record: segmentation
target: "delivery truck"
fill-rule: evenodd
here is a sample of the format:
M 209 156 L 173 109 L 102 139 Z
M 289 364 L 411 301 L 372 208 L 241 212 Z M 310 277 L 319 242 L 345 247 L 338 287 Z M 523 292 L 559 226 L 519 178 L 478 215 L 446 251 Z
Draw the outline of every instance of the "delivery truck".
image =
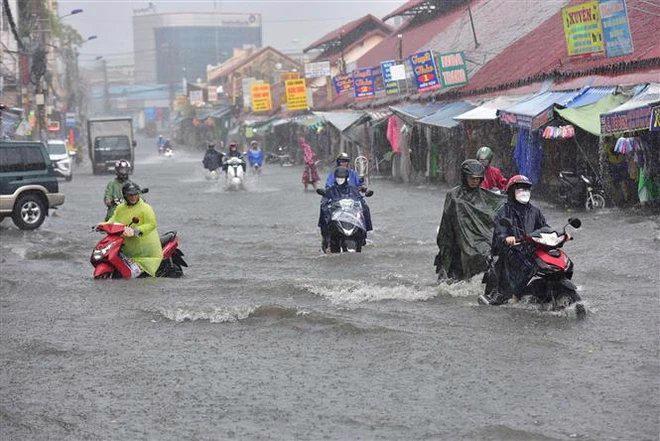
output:
M 132 118 L 128 117 L 110 117 L 106 118 L 90 118 L 87 122 L 88 150 L 93 173 L 96 174 L 105 173 L 114 170 L 114 165 L 117 160 L 124 159 L 129 161 L 132 168 L 134 165 L 134 149 L 136 145 L 134 138 L 133 131 Z

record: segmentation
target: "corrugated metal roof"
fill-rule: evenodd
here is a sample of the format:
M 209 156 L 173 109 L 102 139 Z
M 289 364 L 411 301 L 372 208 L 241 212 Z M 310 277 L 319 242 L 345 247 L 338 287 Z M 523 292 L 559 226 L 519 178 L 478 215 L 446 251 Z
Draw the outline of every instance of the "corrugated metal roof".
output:
M 459 122 L 453 119 L 455 116 L 460 114 L 475 107 L 473 104 L 463 101 L 446 103 L 441 109 L 417 121 L 421 124 L 429 125 L 438 127 L 451 128 L 459 125 Z
M 316 115 L 322 118 L 341 132 L 342 132 L 360 120 L 366 117 L 366 112 L 342 111 L 337 112 L 312 112 Z
M 577 96 L 564 105 L 566 106 L 564 107 L 573 108 L 589 105 L 594 103 L 600 100 L 606 96 L 613 94 L 617 87 L 602 87 L 598 88 L 594 87 L 587 87 L 582 90 L 580 95 Z
M 651 105 L 660 102 L 660 83 L 652 83 L 640 92 L 634 96 L 628 101 L 604 114 L 604 115 L 618 113 Z
M 502 111 L 513 114 L 531 117 L 538 115 L 549 108 L 557 104 L 563 106 L 564 106 L 583 92 L 577 91 L 568 91 L 566 92 L 544 92 L 522 101 L 512 106 L 499 109 Z
M 660 47 L 656 36 L 660 34 L 660 22 L 657 18 L 657 13 L 643 12 L 652 9 L 659 12 L 657 7 L 650 6 L 648 0 L 627 0 L 628 14 L 634 47 L 634 52 L 625 56 L 609 58 L 604 56 L 585 58 L 568 57 L 562 21 L 561 11 L 555 13 L 532 31 L 509 46 L 477 72 L 464 89 L 466 91 L 476 91 L 488 88 L 507 87 L 545 77 L 569 76 L 583 74 L 596 73 L 594 69 L 611 69 L 609 73 L 615 74 L 615 68 L 630 69 L 630 63 L 660 58 Z M 580 4 L 583 0 L 571 0 L 571 4 Z

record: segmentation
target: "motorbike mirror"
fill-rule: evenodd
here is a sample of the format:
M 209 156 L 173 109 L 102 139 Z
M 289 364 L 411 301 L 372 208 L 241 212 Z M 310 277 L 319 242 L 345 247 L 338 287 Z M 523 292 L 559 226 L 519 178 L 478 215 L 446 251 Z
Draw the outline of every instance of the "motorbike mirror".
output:
M 318 188 L 317 190 L 316 188 L 316 193 L 320 195 L 321 196 L 325 196 L 326 192 L 324 189 L 322 189 Z
M 513 226 L 511 222 L 508 218 L 503 218 L 499 220 L 499 224 L 502 226 L 507 227 L 511 227 Z
M 367 197 L 371 197 L 374 193 L 374 191 L 372 190 L 368 190 L 365 192 L 365 196 Z
M 568 221 L 569 225 L 573 226 L 572 227 L 577 229 L 581 227 L 581 220 L 577 218 L 569 218 Z
M 145 194 L 149 192 L 149 188 L 145 188 L 141 190 L 141 194 Z
M 137 217 L 133 217 L 132 219 L 132 223 L 135 224 L 139 223 L 139 218 Z

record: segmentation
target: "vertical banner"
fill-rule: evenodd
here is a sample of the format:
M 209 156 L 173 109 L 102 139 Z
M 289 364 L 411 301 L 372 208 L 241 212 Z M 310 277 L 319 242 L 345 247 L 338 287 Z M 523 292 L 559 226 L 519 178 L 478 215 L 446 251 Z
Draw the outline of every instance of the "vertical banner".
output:
M 379 68 L 381 67 L 375 67 L 377 68 L 372 68 L 372 76 L 374 80 L 374 92 L 376 93 L 381 92 L 385 90 L 385 87 L 381 69 Z
M 353 92 L 354 88 L 354 80 L 352 74 L 340 74 L 334 77 L 333 76 L 333 81 L 336 93 L 339 95 L 350 91 Z
M 354 72 L 353 76 L 354 80 L 354 96 L 357 98 L 370 98 L 375 95 L 374 84 L 374 79 L 372 73 L 372 68 L 364 68 L 358 70 Z
M 308 110 L 307 93 L 305 78 L 300 78 L 296 79 L 287 80 L 285 84 L 286 104 L 288 110 Z
M 251 85 L 252 109 L 253 112 L 261 112 L 268 111 L 272 110 L 272 104 L 270 84 L 266 83 L 262 83 L 260 84 L 256 83 Z
M 602 24 L 603 35 L 607 57 L 615 57 L 633 53 L 634 49 L 627 11 L 626 0 L 600 0 L 599 6 Z
M 381 62 L 381 66 L 382 76 L 386 93 L 388 95 L 398 94 L 400 90 L 399 87 L 398 82 L 394 79 L 391 71 L 391 67 L 397 64 L 395 60 L 389 60 L 387 61 Z
M 422 92 L 434 90 L 440 88 L 441 84 L 437 74 L 437 69 L 433 55 L 431 51 L 425 51 L 410 56 L 409 59 L 413 72 L 418 91 Z
M 660 131 L 660 106 L 656 106 L 651 109 L 650 131 L 655 132 L 656 132 Z
M 562 8 L 562 14 L 564 30 L 567 46 L 568 56 L 586 56 L 605 52 L 599 5 L 597 0 L 594 0 L 574 6 L 569 6 Z
M 467 68 L 463 52 L 454 52 L 452 53 L 446 53 L 437 55 L 438 64 L 438 68 L 442 82 L 445 87 L 468 84 Z

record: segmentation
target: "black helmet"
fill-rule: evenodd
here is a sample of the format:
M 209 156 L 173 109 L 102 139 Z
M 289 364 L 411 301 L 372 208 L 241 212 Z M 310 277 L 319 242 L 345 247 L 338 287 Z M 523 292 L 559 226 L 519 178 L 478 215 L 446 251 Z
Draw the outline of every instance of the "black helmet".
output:
M 125 200 L 127 199 L 127 196 L 132 195 L 138 195 L 142 193 L 142 189 L 136 183 L 130 182 L 126 182 L 122 187 L 122 194 Z
M 213 143 L 208 143 L 208 144 L 207 148 L 209 149 L 213 149 L 215 148 L 215 144 Z
M 477 160 L 473 159 L 469 159 L 464 161 L 461 165 L 461 172 L 464 178 L 471 177 L 476 177 L 483 178 L 485 170 L 484 166 Z
M 335 178 L 344 178 L 348 179 L 349 175 L 349 171 L 346 167 L 340 166 L 335 169 L 334 174 Z
M 126 180 L 130 171 L 131 167 L 130 162 L 122 159 L 115 162 L 115 172 L 117 176 L 121 180 Z
M 337 165 L 339 165 L 340 161 L 345 161 L 350 162 L 351 158 L 350 157 L 347 153 L 343 152 L 342 152 L 337 156 L 336 161 Z

